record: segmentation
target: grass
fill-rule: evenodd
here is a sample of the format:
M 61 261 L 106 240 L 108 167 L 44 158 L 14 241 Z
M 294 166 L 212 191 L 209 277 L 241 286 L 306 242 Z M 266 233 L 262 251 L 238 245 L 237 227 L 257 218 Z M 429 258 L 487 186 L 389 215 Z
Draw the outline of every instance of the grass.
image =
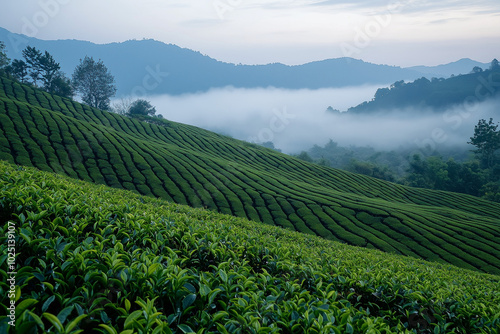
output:
M 495 241 L 500 239 L 500 208 L 497 204 L 467 195 L 406 187 L 364 176 L 307 163 L 289 156 L 194 127 L 167 121 L 160 121 L 156 124 L 146 123 L 84 106 L 76 102 L 48 94 L 0 77 L 0 160 L 57 173 L 86 181 L 134 191 L 139 194 L 157 197 L 178 203 L 203 208 L 297 231 L 353 245 L 363 246 L 495 274 L 500 274 L 500 245 Z

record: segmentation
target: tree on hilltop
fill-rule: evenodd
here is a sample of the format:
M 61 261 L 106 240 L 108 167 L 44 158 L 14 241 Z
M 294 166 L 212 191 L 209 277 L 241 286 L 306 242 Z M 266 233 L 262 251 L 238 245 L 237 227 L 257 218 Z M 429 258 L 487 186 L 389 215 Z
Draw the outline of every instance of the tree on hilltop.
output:
M 132 101 L 131 98 L 121 98 L 120 101 L 115 102 L 114 101 L 113 106 L 110 107 L 109 111 L 117 114 L 127 116 L 131 105 L 132 105 Z
M 499 126 L 494 123 L 491 117 L 488 122 L 482 118 L 474 128 L 474 135 L 468 143 L 473 145 L 477 147 L 475 151 L 480 157 L 481 161 L 486 168 L 490 168 L 495 164 L 496 156 L 496 151 L 500 149 L 500 131 L 497 131 L 498 127 Z
M 473 69 L 471 73 L 482 73 L 483 71 L 484 70 L 480 67 L 478 66 L 474 66 L 476 67 L 473 67 Z
M 138 116 L 154 116 L 156 112 L 156 107 L 152 106 L 150 102 L 142 99 L 138 99 L 131 104 L 128 110 L 127 115 L 131 117 Z
M 22 52 L 26 64 L 28 69 L 28 73 L 32 80 L 33 86 L 37 86 L 38 82 L 41 78 L 41 71 L 42 71 L 40 62 L 42 55 L 41 51 L 37 50 L 35 47 L 27 46 Z
M 313 160 L 310 156 L 306 151 L 303 151 L 297 155 L 295 155 L 295 157 L 301 160 L 308 162 L 313 162 Z
M 61 76 L 60 69 L 60 64 L 55 61 L 52 55 L 51 56 L 46 50 L 45 53 L 41 55 L 39 59 L 40 75 L 42 83 L 44 88 L 47 92 L 52 93 L 54 89 L 54 79 L 59 76 Z
M 499 62 L 496 58 L 494 59 L 493 60 L 490 65 L 490 70 L 497 71 L 495 70 L 500 70 L 500 66 Z
M 24 60 L 14 60 L 10 67 L 10 71 L 15 78 L 22 82 L 24 82 L 27 75 L 31 77 L 33 85 L 38 86 L 38 82 L 41 81 L 41 87 L 46 91 L 50 93 L 60 93 L 60 95 L 67 97 L 71 96 L 67 86 L 67 80 L 64 75 L 60 70 L 61 66 L 48 51 L 42 52 L 34 47 L 28 46 L 22 52 Z
M 114 96 L 116 93 L 115 79 L 101 60 L 96 62 L 92 57 L 85 56 L 85 57 L 76 68 L 72 76 L 72 83 L 74 90 L 82 95 L 82 100 L 90 106 L 104 110 L 108 110 L 110 107 L 110 98 Z
M 54 76 L 47 91 L 53 94 L 68 98 L 72 98 L 74 94 L 71 82 L 64 74 L 63 72 L 59 71 L 54 75 Z

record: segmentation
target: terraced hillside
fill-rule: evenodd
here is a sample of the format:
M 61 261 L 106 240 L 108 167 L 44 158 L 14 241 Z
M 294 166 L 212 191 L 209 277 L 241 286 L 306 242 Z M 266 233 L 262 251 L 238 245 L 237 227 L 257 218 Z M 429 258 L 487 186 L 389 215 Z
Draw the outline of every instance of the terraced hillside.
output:
M 296 334 L 343 333 L 481 333 L 498 334 L 500 330 L 500 277 L 454 267 L 347 245 L 201 209 L 195 209 L 105 186 L 100 186 L 29 168 L 15 166 L 0 161 L 0 220 L 7 223 L 0 225 L 0 277 L 15 277 L 15 293 L 10 293 L 10 281 L 0 280 L 0 333 L 106 333 L 110 334 L 183 333 L 292 333 Z M 15 313 L 7 309 L 14 301 Z
M 213 210 L 322 237 L 355 245 L 447 263 L 492 273 L 500 273 L 500 208 L 497 204 L 466 195 L 410 188 L 367 177 L 307 163 L 291 157 L 194 127 L 170 122 L 154 125 L 90 108 L 70 100 L 64 100 L 1 77 L 0 98 L 0 159 L 93 182 L 131 190 L 195 207 L 206 207 Z

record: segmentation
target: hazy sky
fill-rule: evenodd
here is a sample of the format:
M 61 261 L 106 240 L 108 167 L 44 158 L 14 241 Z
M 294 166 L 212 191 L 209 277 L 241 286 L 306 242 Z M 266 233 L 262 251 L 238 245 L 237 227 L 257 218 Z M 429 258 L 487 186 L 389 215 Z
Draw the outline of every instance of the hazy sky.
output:
M 500 57 L 500 0 L 444 0 L 440 1 L 420 0 L 383 1 L 375 0 L 177 0 L 3 0 L 0 14 L 0 26 L 13 32 L 27 34 L 40 39 L 78 39 L 101 43 L 106 43 L 131 39 L 151 38 L 196 50 L 219 60 L 249 64 L 279 62 L 287 64 L 298 64 L 310 61 L 348 56 L 376 63 L 404 66 L 441 64 L 467 57 L 484 62 Z

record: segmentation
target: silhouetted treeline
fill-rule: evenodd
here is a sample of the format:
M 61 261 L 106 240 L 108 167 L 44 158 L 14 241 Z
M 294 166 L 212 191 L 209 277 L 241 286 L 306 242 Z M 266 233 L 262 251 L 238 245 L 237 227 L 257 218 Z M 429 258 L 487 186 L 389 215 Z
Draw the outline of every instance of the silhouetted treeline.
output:
M 471 99 L 476 99 L 481 101 L 491 97 L 499 97 L 500 88 L 500 67 L 498 62 L 495 58 L 491 63 L 490 68 L 485 70 L 479 67 L 474 67 L 470 74 L 454 76 L 448 79 L 440 78 L 433 78 L 430 80 L 423 77 L 407 84 L 403 80 L 395 82 L 388 88 L 381 88 L 376 91 L 374 98 L 370 101 L 351 108 L 347 111 L 359 113 L 392 110 L 396 109 L 401 110 L 409 107 L 423 109 L 428 108 L 434 110 L 441 110 L 444 108 L 465 103 Z

